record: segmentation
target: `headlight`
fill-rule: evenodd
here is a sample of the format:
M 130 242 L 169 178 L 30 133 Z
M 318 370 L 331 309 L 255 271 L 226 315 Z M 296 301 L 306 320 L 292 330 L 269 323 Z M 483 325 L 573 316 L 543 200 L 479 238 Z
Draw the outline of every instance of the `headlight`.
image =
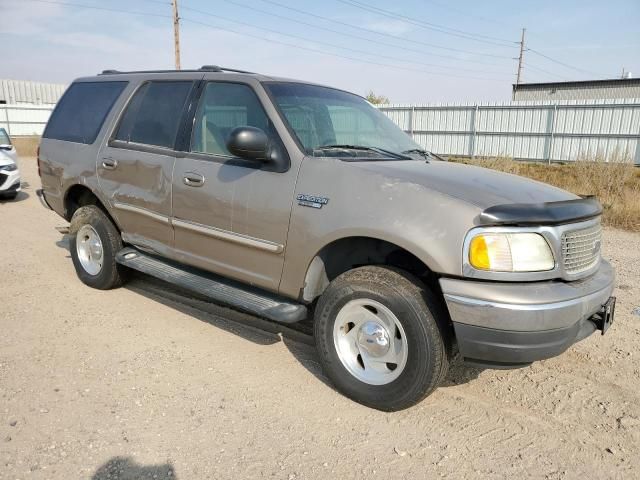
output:
M 502 272 L 532 272 L 552 270 L 555 265 L 554 258 L 550 247 L 542 235 L 535 233 L 500 233 L 489 232 L 476 234 L 469 243 L 468 260 L 470 265 L 479 270 Z
M 0 166 L 0 171 L 14 171 L 18 169 L 17 164 L 13 163 L 12 164 L 4 165 L 5 166 Z

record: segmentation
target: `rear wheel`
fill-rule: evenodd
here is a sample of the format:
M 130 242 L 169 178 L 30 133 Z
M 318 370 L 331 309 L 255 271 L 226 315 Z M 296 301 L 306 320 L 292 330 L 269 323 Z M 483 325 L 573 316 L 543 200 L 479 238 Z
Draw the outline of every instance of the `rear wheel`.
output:
M 77 275 L 83 283 L 94 288 L 106 290 L 122 285 L 126 278 L 127 268 L 115 262 L 115 256 L 123 247 L 121 237 L 115 225 L 99 207 L 92 205 L 78 208 L 71 220 L 70 232 L 71 236 L 70 251 L 72 259 Z
M 450 350 L 448 335 L 438 320 L 443 320 L 445 315 L 434 295 L 417 279 L 404 271 L 385 267 L 371 266 L 358 268 L 345 273 L 333 280 L 320 299 L 316 308 L 314 329 L 316 344 L 325 372 L 340 391 L 354 400 L 377 409 L 389 411 L 399 410 L 414 405 L 435 390 L 447 372 Z

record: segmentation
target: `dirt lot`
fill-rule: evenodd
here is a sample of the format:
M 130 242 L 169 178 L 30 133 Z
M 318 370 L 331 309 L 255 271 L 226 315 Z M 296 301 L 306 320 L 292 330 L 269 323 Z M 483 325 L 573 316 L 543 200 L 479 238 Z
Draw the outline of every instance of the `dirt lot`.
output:
M 616 323 L 604 338 L 596 334 L 557 358 L 517 371 L 481 371 L 454 364 L 445 386 L 414 408 L 389 415 L 357 405 L 333 390 L 321 373 L 310 339 L 294 332 L 281 335 L 255 328 L 261 321 L 223 308 L 186 299 L 143 277 L 118 290 L 103 292 L 84 287 L 76 278 L 65 244 L 54 228 L 64 221 L 41 207 L 34 193 L 39 183 L 32 159 L 24 159 L 21 165 L 27 186 L 16 202 L 0 203 L 2 232 L 0 254 L 0 479 L 157 478 L 197 479 L 212 478 L 505 478 L 638 478 L 640 470 L 640 317 L 631 313 L 640 303 L 640 235 L 608 229 L 605 238 L 605 253 L 618 269 L 618 305 Z

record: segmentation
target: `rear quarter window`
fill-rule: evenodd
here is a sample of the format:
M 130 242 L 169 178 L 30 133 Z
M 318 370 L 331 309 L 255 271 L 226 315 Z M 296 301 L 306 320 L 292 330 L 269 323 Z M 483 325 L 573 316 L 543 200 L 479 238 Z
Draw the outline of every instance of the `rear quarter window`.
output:
M 42 138 L 54 139 L 85 144 L 93 144 L 111 108 L 128 83 L 124 81 L 115 81 L 113 82 L 82 82 L 72 84 L 62 97 L 51 116 Z
M 193 85 L 193 81 L 151 81 L 145 83 L 138 89 L 126 108 L 121 120 L 114 138 L 120 141 L 170 148 L 174 147 L 182 113 Z

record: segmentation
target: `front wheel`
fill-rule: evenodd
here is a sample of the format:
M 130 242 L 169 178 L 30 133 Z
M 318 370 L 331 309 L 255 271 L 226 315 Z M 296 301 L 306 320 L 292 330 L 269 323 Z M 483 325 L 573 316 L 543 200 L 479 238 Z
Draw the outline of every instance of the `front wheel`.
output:
M 83 283 L 94 288 L 105 290 L 120 286 L 126 280 L 127 268 L 115 262 L 115 256 L 123 247 L 121 237 L 116 227 L 106 214 L 97 206 L 90 205 L 78 209 L 74 214 L 71 220 L 70 229 L 71 238 L 70 245 L 70 252 L 77 275 Z
M 333 280 L 320 299 L 316 308 L 314 330 L 316 345 L 325 373 L 341 392 L 355 401 L 380 410 L 395 411 L 414 405 L 435 390 L 447 372 L 450 350 L 449 339 L 442 321 L 445 315 L 435 297 L 418 279 L 403 271 L 389 267 L 369 266 L 348 271 Z

